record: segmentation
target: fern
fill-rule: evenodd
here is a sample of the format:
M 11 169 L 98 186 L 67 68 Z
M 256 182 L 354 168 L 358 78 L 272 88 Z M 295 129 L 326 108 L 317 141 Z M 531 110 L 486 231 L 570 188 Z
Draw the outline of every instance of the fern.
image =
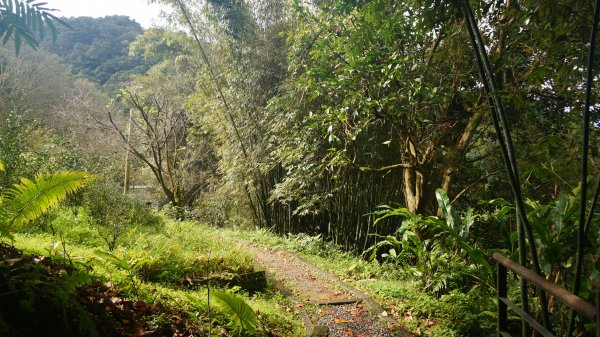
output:
M 212 291 L 211 293 L 215 300 L 215 304 L 221 313 L 222 313 L 230 319 L 232 328 L 233 328 L 241 335 L 242 333 L 251 334 L 255 334 L 259 323 L 258 319 L 253 310 L 243 299 L 234 295 L 225 292 L 217 291 Z
M 94 177 L 88 173 L 76 171 L 62 171 L 46 176 L 40 174 L 36 175 L 33 181 L 25 178 L 21 178 L 21 182 L 4 192 L 0 209 L 0 235 L 7 235 L 12 226 L 20 226 L 38 218 L 67 197 L 68 195 L 77 191 L 92 181 Z

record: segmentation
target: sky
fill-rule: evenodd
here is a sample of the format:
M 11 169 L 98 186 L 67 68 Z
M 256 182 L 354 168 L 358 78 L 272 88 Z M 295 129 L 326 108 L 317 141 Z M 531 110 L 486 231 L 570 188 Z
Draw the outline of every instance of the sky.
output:
M 150 28 L 152 25 L 159 24 L 163 21 L 160 18 L 161 9 L 165 9 L 165 6 L 155 4 L 149 5 L 146 0 L 44 0 L 48 3 L 47 7 L 60 10 L 52 14 L 57 16 L 72 17 L 82 16 L 101 17 L 109 15 L 124 15 L 130 17 L 139 23 L 145 28 Z

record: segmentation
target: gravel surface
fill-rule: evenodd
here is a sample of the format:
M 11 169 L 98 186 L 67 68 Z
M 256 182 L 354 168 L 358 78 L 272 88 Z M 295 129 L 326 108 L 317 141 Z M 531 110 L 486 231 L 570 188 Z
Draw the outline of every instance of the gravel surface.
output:
M 290 291 L 299 310 L 303 311 L 304 319 L 311 321 L 305 324 L 308 330 L 315 326 L 319 332 L 312 331 L 314 336 L 343 337 L 377 337 L 414 336 L 395 322 L 388 323 L 379 317 L 370 313 L 365 304 L 357 303 L 358 299 L 353 295 L 357 292 L 343 285 L 333 276 L 285 251 L 268 249 L 252 243 L 239 241 L 238 244 L 247 251 L 255 254 L 255 263 L 262 266 L 273 277 L 283 284 L 285 289 Z M 368 297 L 369 305 L 373 306 L 373 300 Z M 383 310 L 376 304 L 377 310 Z M 309 310 L 304 309 L 306 303 Z M 361 298 L 365 300 L 364 293 Z
M 295 295 L 302 301 L 308 304 L 316 304 L 333 303 L 341 301 L 357 301 L 354 297 L 341 289 L 331 282 L 325 279 L 313 271 L 306 263 L 283 251 L 273 251 L 260 247 L 249 245 L 244 245 L 244 249 L 255 254 L 256 262 L 261 265 L 294 292 Z
M 329 337 L 393 337 L 394 335 L 389 328 L 383 326 L 381 322 L 375 321 L 366 308 L 360 304 L 350 304 L 346 305 L 336 305 L 320 307 L 314 314 L 315 318 L 315 325 L 327 326 L 329 329 Z

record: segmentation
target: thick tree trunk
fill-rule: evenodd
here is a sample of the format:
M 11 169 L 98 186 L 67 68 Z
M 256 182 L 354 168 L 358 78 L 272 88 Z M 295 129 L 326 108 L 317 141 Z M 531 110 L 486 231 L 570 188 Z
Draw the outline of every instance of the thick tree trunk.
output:
M 409 140 L 407 140 L 407 150 L 403 156 L 403 163 L 406 163 L 403 173 L 403 189 L 406 207 L 411 213 L 428 215 L 435 214 L 441 216 L 437 206 L 437 202 L 435 193 L 436 189 L 441 188 L 448 192 L 451 187 L 454 175 L 460 166 L 460 162 L 464 157 L 476 129 L 480 122 L 484 113 L 482 109 L 481 111 L 477 111 L 470 117 L 468 122 L 458 137 L 454 138 L 453 144 L 445 144 L 448 150 L 444 157 L 440 157 L 437 146 L 432 144 L 427 151 L 427 161 L 420 161 L 418 157 L 418 152 Z M 423 233 L 418 229 L 415 229 L 415 233 L 421 238 Z M 437 168 L 434 166 L 437 162 L 441 167 Z
M 418 171 L 414 168 L 406 168 L 403 173 L 404 193 L 406 208 L 412 213 L 417 213 L 420 209 L 420 205 L 422 200 L 423 184 L 423 175 Z
M 420 206 L 422 199 L 423 175 L 419 172 L 413 167 L 411 168 L 405 168 L 403 174 L 403 186 L 405 202 L 405 205 L 409 212 L 416 214 L 419 212 Z M 420 228 L 414 226 L 413 230 L 419 239 L 422 236 Z

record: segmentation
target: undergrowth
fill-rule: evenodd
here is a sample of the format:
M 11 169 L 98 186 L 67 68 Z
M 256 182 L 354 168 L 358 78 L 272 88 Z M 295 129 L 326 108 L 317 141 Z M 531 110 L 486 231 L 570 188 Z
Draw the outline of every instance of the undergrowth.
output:
M 63 211 L 52 219 L 54 234 L 33 229 L 26 233 L 15 233 L 15 245 L 28 254 L 48 256 L 79 265 L 108 288 L 118 290 L 121 295 L 133 301 L 172 308 L 200 326 L 206 334 L 210 330 L 213 335 L 229 335 L 234 327 L 230 323 L 230 318 L 214 308 L 209 313 L 207 297 L 207 284 L 216 289 L 213 280 L 253 271 L 252 256 L 233 246 L 216 235 L 209 228 L 190 221 L 178 222 L 163 217 L 160 223 L 150 226 L 129 226 L 123 240 L 110 253 L 84 212 Z M 253 310 L 264 328 L 256 333 L 260 335 L 267 333 L 273 336 L 295 336 L 303 334 L 303 328 L 299 318 L 293 316 L 293 308 L 288 300 L 269 288 L 261 292 L 249 293 L 237 287 L 221 290 L 241 297 Z M 171 319 L 161 314 L 150 317 L 158 323 Z M 69 222 L 74 227 L 68 228 Z

